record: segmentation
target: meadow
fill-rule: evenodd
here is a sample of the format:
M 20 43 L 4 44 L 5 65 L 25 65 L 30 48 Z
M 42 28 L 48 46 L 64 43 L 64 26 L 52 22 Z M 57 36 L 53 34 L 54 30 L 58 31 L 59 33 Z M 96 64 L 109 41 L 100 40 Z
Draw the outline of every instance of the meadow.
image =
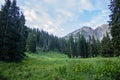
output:
M 17 63 L 0 62 L 0 80 L 120 80 L 120 59 L 119 57 L 109 58 L 104 58 L 100 57 L 94 58 L 85 58 L 87 59 L 79 58 L 75 58 L 71 59 L 67 57 L 67 55 L 57 52 L 49 51 L 51 52 L 38 52 L 37 54 L 27 53 L 25 54 L 27 55 L 25 59 L 21 62 Z

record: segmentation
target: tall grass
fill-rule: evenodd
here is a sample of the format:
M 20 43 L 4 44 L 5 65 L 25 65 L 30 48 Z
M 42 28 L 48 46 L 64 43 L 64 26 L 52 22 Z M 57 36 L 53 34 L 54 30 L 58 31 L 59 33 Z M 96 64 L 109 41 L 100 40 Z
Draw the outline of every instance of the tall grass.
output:
M 49 52 L 40 52 L 37 54 L 32 54 L 26 53 L 28 57 L 21 62 L 19 63 L 10 63 L 0 62 L 0 80 L 120 80 L 120 59 L 118 58 L 97 58 L 79 59 L 69 59 L 66 55 L 56 52 L 52 52 L 53 51 Z

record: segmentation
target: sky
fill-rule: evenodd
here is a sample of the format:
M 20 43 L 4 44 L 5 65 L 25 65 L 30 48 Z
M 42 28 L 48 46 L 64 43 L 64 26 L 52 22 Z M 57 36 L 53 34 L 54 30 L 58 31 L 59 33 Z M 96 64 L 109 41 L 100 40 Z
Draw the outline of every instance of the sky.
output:
M 106 24 L 109 19 L 110 11 L 108 6 L 110 2 L 110 0 L 17 0 L 17 3 L 23 13 L 24 13 L 26 21 L 26 25 L 31 28 L 39 28 L 40 30 L 44 30 L 50 33 L 51 34 L 55 35 L 59 37 L 62 37 L 73 31 L 78 29 L 84 26 L 86 26 L 94 28 L 94 29 L 99 26 L 103 24 Z M 4 4 L 4 0 L 0 0 L 0 5 Z

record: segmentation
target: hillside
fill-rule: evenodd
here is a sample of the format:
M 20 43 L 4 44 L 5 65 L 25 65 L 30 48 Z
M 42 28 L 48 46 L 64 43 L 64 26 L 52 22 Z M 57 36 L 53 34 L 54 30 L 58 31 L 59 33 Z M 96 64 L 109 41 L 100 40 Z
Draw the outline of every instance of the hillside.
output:
M 88 41 L 90 35 L 91 37 L 94 36 L 96 40 L 97 39 L 101 40 L 106 33 L 107 31 L 109 34 L 110 30 L 110 26 L 108 24 L 104 24 L 100 26 L 99 26 L 95 29 L 94 29 L 90 27 L 84 26 L 81 28 L 72 32 L 73 33 L 69 33 L 69 34 L 65 36 L 65 38 L 69 38 L 70 36 L 74 36 L 72 37 L 76 38 L 80 35 L 78 34 L 82 34 Z
M 120 80 L 120 60 L 119 58 L 99 58 L 101 57 L 96 58 L 80 59 L 73 58 L 75 59 L 69 59 L 66 55 L 56 52 L 40 52 L 37 54 L 30 54 L 26 53 L 28 57 L 26 57 L 26 59 L 19 63 L 10 63 L 0 62 L 0 80 Z

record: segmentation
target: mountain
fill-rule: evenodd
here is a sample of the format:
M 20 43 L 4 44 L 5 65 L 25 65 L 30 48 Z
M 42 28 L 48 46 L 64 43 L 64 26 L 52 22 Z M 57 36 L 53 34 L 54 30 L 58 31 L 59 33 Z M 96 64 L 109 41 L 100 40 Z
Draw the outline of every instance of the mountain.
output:
M 73 36 L 73 38 L 78 38 L 78 37 L 81 33 L 88 41 L 90 35 L 92 37 L 93 35 L 95 39 L 103 40 L 102 39 L 105 34 L 106 36 L 106 32 L 108 32 L 109 34 L 110 30 L 110 26 L 108 24 L 104 24 L 100 26 L 99 25 L 96 29 L 90 28 L 92 27 L 83 26 L 83 27 L 79 29 L 74 31 L 75 32 L 70 33 L 64 37 L 67 39 L 71 36 Z

